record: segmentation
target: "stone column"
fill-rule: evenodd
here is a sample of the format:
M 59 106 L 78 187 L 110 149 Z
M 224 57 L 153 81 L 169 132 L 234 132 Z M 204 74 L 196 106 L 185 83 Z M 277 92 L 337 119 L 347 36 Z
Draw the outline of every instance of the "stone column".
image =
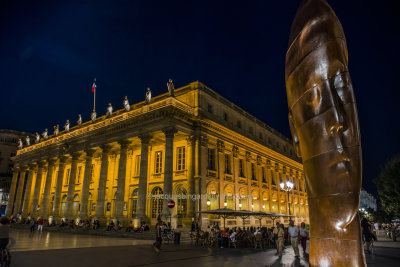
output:
M 100 174 L 98 189 L 98 193 L 96 205 L 96 217 L 99 221 L 101 225 L 101 226 L 105 226 L 106 221 L 105 212 L 105 196 L 107 179 L 108 171 L 108 164 L 109 164 L 108 160 L 109 152 L 112 147 L 113 146 L 107 145 L 102 145 L 101 147 L 103 151 L 102 152 L 102 160 Z
M 141 159 L 140 163 L 139 184 L 138 197 L 137 210 L 137 214 L 135 220 L 135 225 L 142 220 L 147 220 L 146 214 L 147 190 L 147 186 L 148 164 L 148 147 L 151 136 L 147 134 L 138 136 L 141 140 Z
M 196 141 L 194 136 L 189 136 L 187 139 L 187 151 L 188 159 L 190 156 L 190 164 L 188 167 L 188 193 L 189 197 L 187 201 L 187 218 L 191 219 L 195 217 L 195 200 L 190 197 L 195 194 L 195 181 L 194 177 L 195 173 L 195 149 Z
M 10 188 L 8 205 L 7 206 L 6 216 L 10 217 L 11 216 L 14 205 L 14 199 L 15 197 L 16 189 L 18 178 L 20 172 L 20 168 L 19 167 L 15 167 L 13 171 L 13 176 Z
M 41 184 L 43 173 L 46 163 L 45 160 L 43 163 L 43 161 L 39 163 L 37 175 L 32 199 L 31 213 L 30 211 L 31 217 L 32 219 L 36 219 L 37 217 L 36 213 L 39 200 L 39 196 L 41 187 Z
M 54 198 L 54 200 L 52 214 L 54 220 L 58 220 L 60 217 L 60 209 L 61 195 L 63 183 L 64 173 L 66 165 L 66 157 L 60 157 L 56 183 Z
M 92 149 L 88 149 L 86 152 L 86 160 L 85 165 L 84 176 L 82 184 L 82 190 L 81 197 L 80 212 L 79 217 L 84 220 L 88 219 L 88 193 L 89 193 L 91 169 L 93 156 L 96 151 L 96 150 Z
M 200 194 L 204 194 L 205 197 L 207 196 L 207 182 L 205 177 L 207 165 L 207 160 L 208 155 L 207 151 L 208 145 L 208 140 L 206 136 L 200 135 L 199 138 L 198 154 L 199 160 L 199 174 L 198 172 L 199 178 L 199 190 Z M 201 214 L 199 220 L 201 227 L 201 229 L 206 230 L 209 222 L 206 214 Z M 207 198 L 204 198 L 205 199 L 200 199 L 199 205 L 200 209 L 200 211 L 203 211 L 207 210 Z
M 14 218 L 19 212 L 20 215 L 21 211 L 21 208 L 22 196 L 25 183 L 25 181 L 27 170 L 27 166 L 23 166 L 21 169 L 18 185 L 17 191 L 16 192 L 14 208 L 13 213 Z
M 68 188 L 65 217 L 69 220 L 73 219 L 73 207 L 75 188 L 75 183 L 77 171 L 77 167 L 79 156 L 82 154 L 78 153 L 74 153 L 72 156 L 72 160 L 71 167 L 69 183 Z
M 132 143 L 128 140 L 124 140 L 119 142 L 120 146 L 121 146 L 119 163 L 118 172 L 118 185 L 117 185 L 115 209 L 114 217 L 116 217 L 125 227 L 126 223 L 126 219 L 123 214 L 124 202 L 125 193 L 125 189 L 127 170 L 126 166 L 127 164 L 127 160 L 128 146 Z
M 163 202 L 163 208 L 162 215 L 166 221 L 169 217 L 170 210 L 167 205 L 167 204 L 170 199 L 172 199 L 173 176 L 173 145 L 174 135 L 177 131 L 176 129 L 171 127 L 163 130 L 166 139 L 165 148 L 165 153 L 164 176 L 164 188 L 163 193 L 164 197 Z
M 30 164 L 29 167 L 29 171 L 28 178 L 26 183 L 26 187 L 24 197 L 22 211 L 22 218 L 26 218 L 30 211 L 31 197 L 32 189 L 32 185 L 33 179 L 37 166 L 37 164 Z
M 52 178 L 54 170 L 54 165 L 57 159 L 49 159 L 48 162 L 48 169 L 46 177 L 44 191 L 41 208 L 40 213 L 40 217 L 44 219 L 48 219 L 49 212 L 48 207 L 50 195 L 51 183 Z

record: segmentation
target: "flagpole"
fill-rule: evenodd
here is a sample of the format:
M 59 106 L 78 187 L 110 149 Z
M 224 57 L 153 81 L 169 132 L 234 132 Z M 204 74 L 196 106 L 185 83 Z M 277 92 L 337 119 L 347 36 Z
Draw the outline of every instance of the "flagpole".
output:
M 95 112 L 95 106 L 96 92 L 96 87 L 95 85 L 94 92 L 94 107 L 93 112 Z M 94 84 L 96 82 L 96 78 L 94 78 Z

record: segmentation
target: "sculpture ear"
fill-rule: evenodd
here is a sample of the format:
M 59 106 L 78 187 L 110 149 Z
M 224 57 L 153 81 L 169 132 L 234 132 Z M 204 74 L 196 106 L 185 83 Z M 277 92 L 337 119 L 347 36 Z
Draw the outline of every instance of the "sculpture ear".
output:
M 301 157 L 301 153 L 299 143 L 299 141 L 296 129 L 294 125 L 293 117 L 291 111 L 289 113 L 289 122 L 290 130 L 292 135 L 294 148 L 296 153 L 298 157 Z

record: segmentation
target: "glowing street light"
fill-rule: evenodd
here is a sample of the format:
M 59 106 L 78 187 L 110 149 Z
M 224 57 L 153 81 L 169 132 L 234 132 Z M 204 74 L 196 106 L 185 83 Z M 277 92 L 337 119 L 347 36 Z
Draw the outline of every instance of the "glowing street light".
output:
M 227 202 L 224 202 L 224 207 L 227 207 Z
M 207 204 L 207 206 L 210 206 L 211 203 L 208 199 Z
M 285 183 L 283 182 L 280 183 L 280 186 L 282 190 L 287 192 L 288 200 L 289 216 L 290 214 L 290 204 L 289 193 L 293 188 L 294 184 L 290 181 L 288 180 L 285 186 Z

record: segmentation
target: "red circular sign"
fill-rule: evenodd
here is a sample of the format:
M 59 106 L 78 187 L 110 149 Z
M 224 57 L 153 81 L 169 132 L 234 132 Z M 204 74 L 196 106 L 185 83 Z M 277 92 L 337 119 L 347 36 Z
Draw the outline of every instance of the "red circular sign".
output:
M 175 207 L 175 202 L 173 200 L 169 200 L 167 204 L 168 208 L 172 208 L 171 209 Z

